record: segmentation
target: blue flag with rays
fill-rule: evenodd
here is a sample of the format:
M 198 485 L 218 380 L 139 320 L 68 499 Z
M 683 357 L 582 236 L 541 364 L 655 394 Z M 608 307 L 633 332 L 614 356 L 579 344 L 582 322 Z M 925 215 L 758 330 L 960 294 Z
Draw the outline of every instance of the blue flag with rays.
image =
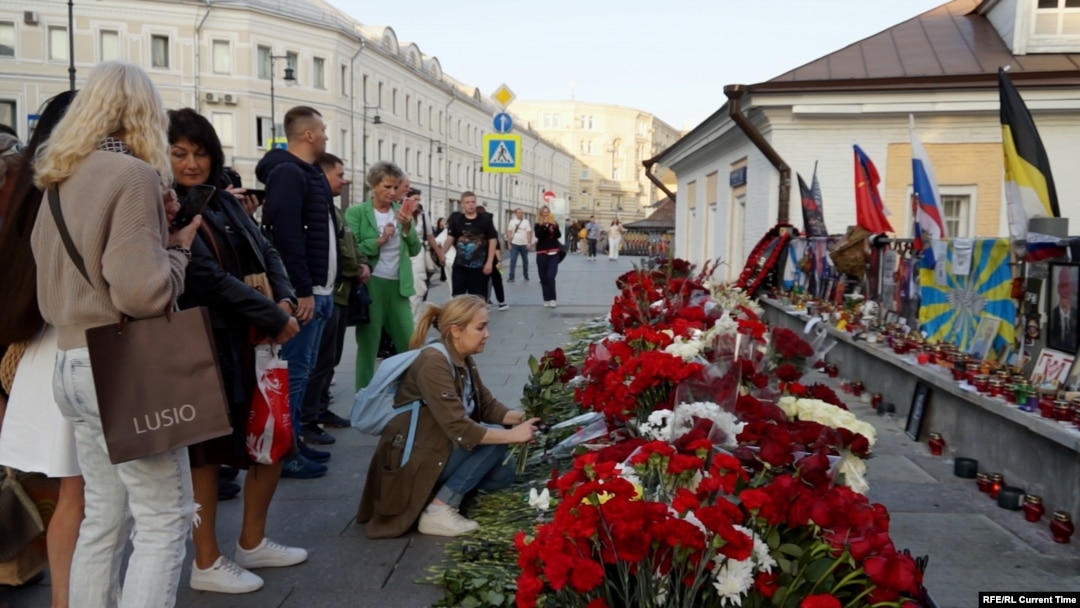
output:
M 921 328 L 930 340 L 937 341 L 943 340 L 954 344 L 967 353 L 975 337 L 976 330 L 983 317 L 999 318 L 998 331 L 991 345 L 992 352 L 999 353 L 1012 348 L 1016 341 L 1015 321 L 1017 312 L 1016 303 L 1012 298 L 1012 272 L 1008 239 L 978 239 L 973 244 L 970 272 L 965 276 L 956 276 L 953 272 L 954 248 L 950 242 L 946 261 L 945 284 L 938 283 L 936 270 L 924 267 L 919 269 L 921 299 L 919 317 Z

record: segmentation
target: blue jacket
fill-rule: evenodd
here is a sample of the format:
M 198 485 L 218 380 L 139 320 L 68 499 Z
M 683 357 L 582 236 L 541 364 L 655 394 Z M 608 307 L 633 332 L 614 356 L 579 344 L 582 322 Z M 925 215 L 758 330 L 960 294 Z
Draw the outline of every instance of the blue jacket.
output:
M 262 220 L 263 229 L 282 259 L 297 297 L 311 297 L 314 285 L 323 285 L 327 279 L 329 254 L 337 257 L 337 274 L 330 286 L 340 278 L 342 263 L 339 249 L 326 227 L 332 221 L 334 234 L 339 236 L 342 230 L 333 211 L 333 200 L 325 175 L 317 165 L 309 164 L 286 150 L 274 149 L 267 153 L 256 166 L 256 177 L 266 185 L 266 197 Z

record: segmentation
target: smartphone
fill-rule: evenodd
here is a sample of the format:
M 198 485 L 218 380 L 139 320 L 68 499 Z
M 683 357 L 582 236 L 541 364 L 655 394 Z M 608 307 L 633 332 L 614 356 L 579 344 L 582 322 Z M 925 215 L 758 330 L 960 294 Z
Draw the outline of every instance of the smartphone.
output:
M 245 192 L 244 195 L 254 195 L 261 204 L 265 203 L 266 190 L 261 189 L 245 188 Z
M 179 229 L 186 227 L 193 219 L 197 215 L 201 214 L 210 200 L 216 192 L 216 188 L 212 186 L 200 184 L 190 188 L 180 204 L 180 210 L 174 218 L 171 224 L 174 228 Z

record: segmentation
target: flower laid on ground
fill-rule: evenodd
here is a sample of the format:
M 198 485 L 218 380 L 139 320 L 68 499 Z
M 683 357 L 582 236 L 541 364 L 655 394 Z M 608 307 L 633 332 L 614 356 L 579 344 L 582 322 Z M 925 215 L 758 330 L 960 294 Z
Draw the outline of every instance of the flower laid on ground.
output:
M 528 503 L 534 508 L 541 512 L 546 512 L 550 508 L 551 502 L 550 493 L 548 489 L 546 488 L 538 492 L 536 488 L 531 488 L 529 492 Z
M 876 431 L 872 425 L 859 420 L 852 412 L 816 399 L 799 399 L 792 397 L 782 397 L 777 404 L 789 418 L 805 421 L 816 422 L 837 429 L 846 429 L 851 432 L 864 437 L 869 444 L 867 448 L 871 447 L 876 439 Z

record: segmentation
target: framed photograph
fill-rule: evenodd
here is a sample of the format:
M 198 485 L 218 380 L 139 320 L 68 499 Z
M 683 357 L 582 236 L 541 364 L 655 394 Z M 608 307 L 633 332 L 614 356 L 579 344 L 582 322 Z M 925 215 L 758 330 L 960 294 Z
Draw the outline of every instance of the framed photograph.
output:
M 1039 355 L 1038 359 L 1032 371 L 1031 380 L 1032 384 L 1037 385 L 1048 383 L 1055 387 L 1061 386 L 1067 379 L 1076 357 L 1071 354 L 1053 350 L 1045 347 Z
M 1075 354 L 1080 346 L 1080 307 L 1077 300 L 1077 289 L 1080 284 L 1080 264 L 1057 264 L 1051 263 L 1049 266 L 1048 321 L 1045 339 L 1047 348 L 1071 354 Z
M 905 430 L 906 435 L 914 441 L 918 441 L 923 419 L 929 404 L 929 399 L 932 391 L 929 385 L 919 381 L 916 385 L 910 408 L 909 408 Z
M 969 353 L 976 356 L 981 359 L 987 359 L 995 339 L 998 333 L 1001 320 L 998 318 L 984 315 L 981 319 L 977 327 L 976 332 L 969 349 Z

